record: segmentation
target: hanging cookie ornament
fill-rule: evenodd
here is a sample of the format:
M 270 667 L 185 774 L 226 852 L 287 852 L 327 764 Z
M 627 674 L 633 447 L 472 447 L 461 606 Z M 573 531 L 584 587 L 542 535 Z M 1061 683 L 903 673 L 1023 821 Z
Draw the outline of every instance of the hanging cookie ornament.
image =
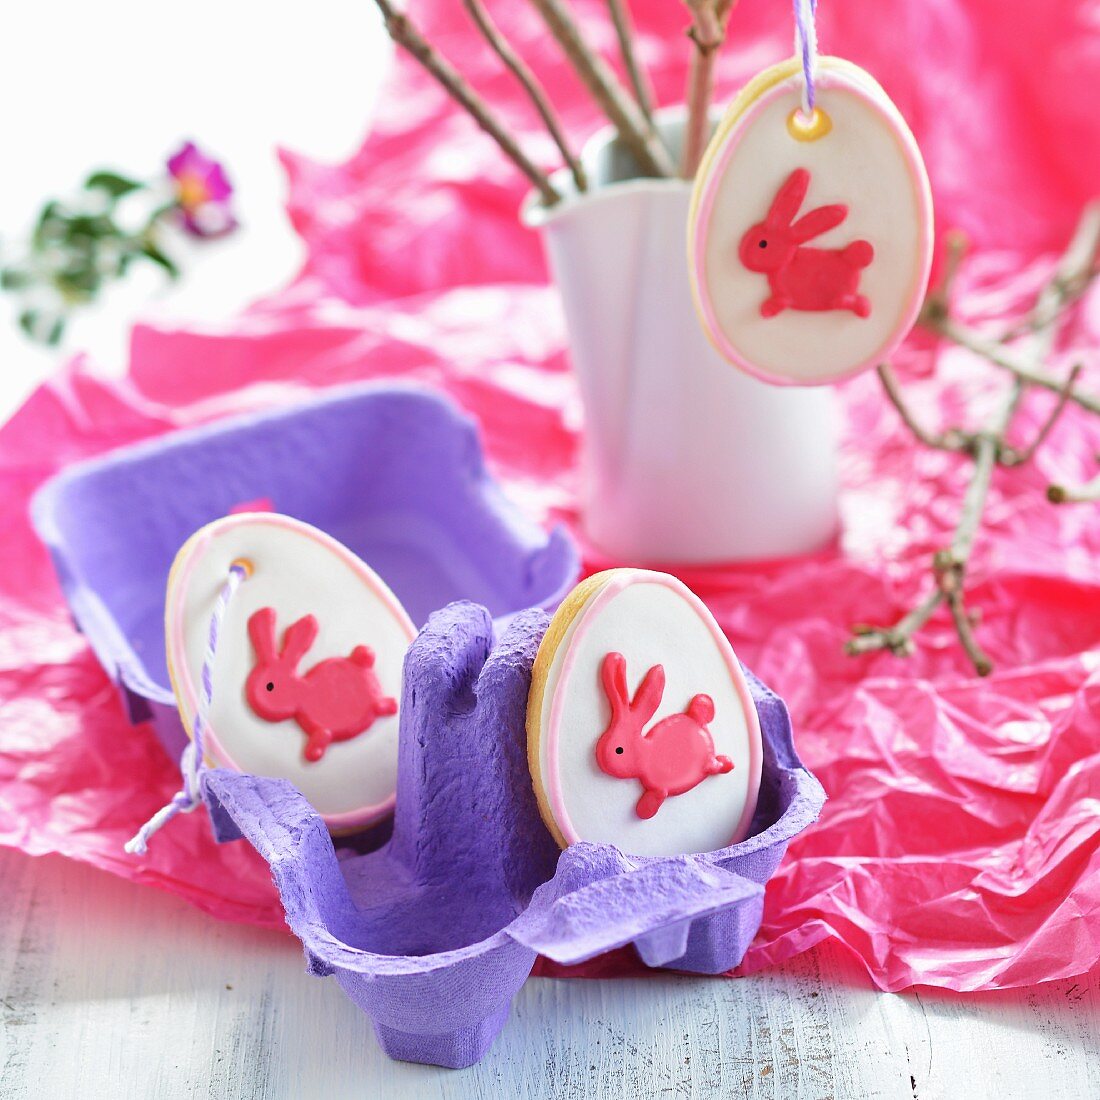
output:
M 166 644 L 169 674 L 186 730 L 201 730 L 204 764 L 292 781 L 335 833 L 352 831 L 375 823 L 393 810 L 396 780 L 399 697 L 404 654 L 416 633 L 409 617 L 383 581 L 351 551 L 319 529 L 275 513 L 245 513 L 217 520 L 192 536 L 177 555 L 168 580 L 166 604 Z M 223 586 L 236 575 L 230 599 Z
M 933 220 L 930 187 L 920 151 L 904 119 L 878 83 L 866 71 L 842 59 L 817 56 L 814 0 L 795 0 L 797 57 L 759 73 L 736 97 L 717 129 L 697 173 L 689 218 L 689 268 L 697 309 L 710 340 L 729 362 L 770 383 L 796 385 L 829 384 L 874 366 L 891 355 L 915 323 L 925 293 L 932 257 Z

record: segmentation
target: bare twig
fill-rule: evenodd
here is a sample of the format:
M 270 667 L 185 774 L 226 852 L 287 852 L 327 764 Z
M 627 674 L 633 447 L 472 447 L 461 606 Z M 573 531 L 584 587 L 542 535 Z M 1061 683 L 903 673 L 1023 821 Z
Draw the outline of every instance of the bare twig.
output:
M 977 641 L 970 616 L 965 606 L 962 586 L 965 574 L 960 570 L 957 581 L 945 599 L 962 646 L 979 676 L 988 676 L 993 670 L 993 663 Z
M 949 340 L 969 350 L 1026 382 L 1060 394 L 1065 381 L 1031 361 L 1014 348 L 1004 346 L 952 318 L 934 321 L 922 320 L 924 325 Z M 1074 388 L 1067 399 L 1095 414 L 1100 414 L 1100 395 Z
M 857 624 L 852 627 L 853 638 L 846 644 L 846 652 L 853 657 L 885 648 L 896 656 L 910 656 L 915 650 L 913 635 L 922 628 L 942 602 L 944 597 L 943 593 L 937 586 L 929 592 L 919 605 L 891 627 L 879 627 L 868 624 Z
M 973 468 L 950 545 L 934 555 L 932 569 L 935 585 L 917 607 L 889 628 L 863 624 L 853 627 L 853 637 L 846 647 L 849 654 L 862 654 L 884 649 L 901 656 L 913 653 L 913 635 L 923 627 L 940 605 L 946 603 L 961 644 L 979 675 L 987 675 L 994 667 L 975 637 L 974 621 L 965 604 L 965 585 L 968 567 L 997 465 L 1018 466 L 1029 460 L 1044 441 L 1071 400 L 1082 403 L 1076 388 L 1080 364 L 1062 381 L 1051 376 L 1060 398 L 1029 446 L 1018 450 L 1007 443 L 1007 435 L 1024 393 L 1034 378 L 1053 348 L 1059 321 L 1068 306 L 1081 295 L 1095 274 L 1100 242 L 1100 204 L 1087 207 L 1071 242 L 1048 283 L 1042 289 L 1026 323 L 1031 339 L 1025 355 L 1016 351 L 1022 370 L 1009 368 L 1013 376 L 1009 391 L 987 426 L 979 432 L 949 431 L 937 437 L 923 428 L 909 410 L 888 365 L 878 371 L 886 392 L 907 427 L 922 444 L 943 449 L 966 449 L 973 461 Z M 953 241 L 943 281 L 929 296 L 922 315 L 925 324 L 950 337 L 954 324 L 948 312 L 947 298 L 954 273 L 966 247 L 960 236 Z M 1047 493 L 1051 500 L 1100 498 L 1100 478 L 1075 491 L 1052 485 Z
M 621 139 L 634 156 L 643 172 L 656 176 L 673 176 L 676 170 L 654 128 L 604 60 L 586 44 L 572 15 L 563 0 L 531 0 L 583 82 L 616 128 Z
M 1016 466 L 1026 464 L 1046 440 L 1061 417 L 1067 406 L 1077 380 L 1084 366 L 1079 363 L 1074 365 L 1065 381 L 1054 406 L 1044 421 L 1030 444 L 1023 448 L 1005 448 L 1000 458 L 1001 464 L 1007 466 Z
M 1024 326 L 1024 331 L 1034 334 L 1049 333 L 1050 339 L 1037 349 L 1033 345 L 1027 355 L 1001 341 L 989 337 L 950 316 L 943 285 L 928 296 L 920 320 L 922 325 L 1008 371 L 1023 381 L 1061 394 L 1066 382 L 1042 366 L 1053 344 L 1055 324 L 1067 307 L 1072 304 L 1085 292 L 1096 272 L 1098 249 L 1100 245 L 1100 199 L 1088 205 L 1083 212 L 1072 241 L 1051 278 L 1045 285 Z M 1066 398 L 1095 414 L 1100 414 L 1100 396 L 1074 388 Z M 965 244 L 960 235 L 953 250 L 949 239 L 948 269 L 951 269 L 953 251 L 955 267 L 965 250 Z M 1020 332 L 1009 334 L 1015 339 Z
M 1050 298 L 1044 305 L 1040 305 L 1022 325 L 1017 325 L 1000 337 L 1000 343 L 1005 344 L 1015 341 L 1037 325 L 1052 324 L 1056 322 L 1065 303 L 1074 301 L 1084 293 L 1097 273 L 1096 266 L 1100 259 L 1093 246 L 1091 266 L 1088 257 L 1091 242 L 1100 231 L 1100 199 L 1096 199 L 1087 205 L 1079 221 L 1075 239 L 1080 250 L 1076 257 L 1065 256 L 1063 263 L 1061 294 Z
M 436 51 L 404 13 L 397 10 L 389 0 L 374 0 L 383 16 L 387 31 L 393 40 L 412 55 L 476 121 L 479 127 L 493 138 L 504 152 L 536 188 L 548 206 L 560 201 L 561 196 L 546 174 L 529 159 L 500 120 L 454 67 Z
M 947 318 L 949 311 L 949 298 L 958 271 L 969 250 L 969 239 L 963 231 L 956 229 L 946 231 L 944 239 L 946 251 L 944 266 L 938 284 L 928 291 L 921 311 L 920 322 L 930 325 L 935 318 Z
M 736 0 L 684 0 L 692 14 L 692 24 L 688 33 L 694 44 L 688 81 L 687 97 L 687 117 L 680 168 L 680 175 L 687 180 L 693 178 L 698 168 L 709 134 L 709 111 L 713 93 L 714 69 L 717 51 L 724 42 L 729 18 Z
M 1047 498 L 1053 503 L 1059 504 L 1068 503 L 1087 503 L 1100 502 L 1100 474 L 1085 484 L 1076 486 L 1057 484 L 1050 485 L 1047 490 Z
M 582 164 L 569 146 L 557 116 L 544 90 L 531 70 L 518 55 L 493 21 L 481 0 L 463 0 L 464 5 L 480 31 L 499 58 L 520 82 L 545 125 L 570 170 L 578 191 L 587 191 L 587 180 Z
M 853 636 L 845 650 L 853 656 L 885 648 L 897 656 L 909 656 L 914 650 L 913 635 L 924 626 L 940 604 L 946 601 L 962 645 L 979 675 L 987 675 L 994 666 L 975 639 L 964 599 L 966 571 L 987 498 L 1003 437 L 1017 405 L 1023 386 L 1015 380 L 1009 395 L 988 429 L 971 437 L 974 468 L 960 511 L 960 516 L 949 546 L 934 555 L 932 568 L 935 585 L 916 608 L 891 627 L 860 626 L 853 628 Z
M 1042 347 L 1044 354 L 1038 358 L 1044 358 L 1053 345 L 1058 323 L 1066 307 L 1074 303 L 1085 293 L 1097 271 L 1097 260 L 1100 253 L 1100 199 L 1085 207 L 1069 245 L 1056 266 L 1054 273 L 1041 290 L 1028 320 L 1032 332 L 1043 337 Z
M 886 395 L 894 406 L 905 425 L 920 443 L 932 449 L 955 451 L 963 450 L 966 445 L 966 435 L 955 430 L 935 434 L 923 427 L 915 417 L 902 395 L 897 379 L 890 365 L 886 362 L 879 364 L 877 370 Z
M 1053 277 L 1041 294 L 1030 320 L 1033 328 L 1055 326 L 1065 305 L 1080 299 L 1097 273 L 1097 265 L 1100 258 L 1100 198 L 1087 205 L 1083 211 L 1070 246 L 1057 267 Z
M 993 663 L 976 642 L 966 611 L 964 599 L 966 575 L 973 547 L 985 508 L 994 470 L 997 464 L 1006 433 L 1021 399 L 1025 386 L 1018 380 L 1014 380 L 1006 399 L 992 420 L 988 429 L 976 437 L 973 455 L 974 465 L 971 477 L 960 511 L 960 517 L 949 547 L 933 556 L 933 573 L 937 587 L 944 595 L 962 645 L 979 675 L 986 676 L 992 671 Z
M 634 46 L 634 28 L 625 0 L 608 0 L 609 12 L 616 34 L 624 67 L 630 80 L 633 91 L 639 107 L 647 122 L 653 124 L 654 99 L 651 85 L 638 59 Z

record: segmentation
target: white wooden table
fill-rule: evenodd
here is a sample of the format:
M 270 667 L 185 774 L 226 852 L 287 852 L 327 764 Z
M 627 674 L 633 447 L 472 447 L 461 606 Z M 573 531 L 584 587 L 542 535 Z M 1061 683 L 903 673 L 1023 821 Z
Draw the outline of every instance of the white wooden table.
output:
M 502 1034 L 481 1064 L 459 1072 L 392 1062 L 380 1051 L 368 1021 L 332 981 L 308 977 L 297 941 L 288 935 L 220 923 L 168 895 L 56 857 L 35 858 L 0 851 L 0 1097 L 85 1098 L 326 1098 L 604 1098 L 695 1097 L 824 1098 L 1049 1098 L 1100 1098 L 1100 979 L 1064 981 L 1029 990 L 961 997 L 932 993 L 878 994 L 832 951 L 818 951 L 775 971 L 740 980 L 669 976 L 605 981 L 531 979 L 524 987 Z
M 459 1072 L 392 1063 L 380 1051 L 367 1021 L 332 981 L 307 977 L 298 945 L 290 936 L 219 923 L 165 894 L 62 860 L 0 850 L 0 1096 L 97 1100 L 194 1097 L 288 1098 L 397 1097 L 775 1097 L 779 1098 L 1100 1097 L 1100 976 L 1023 991 L 968 997 L 879 994 L 835 952 L 818 952 L 777 971 L 738 981 L 668 977 L 604 982 L 532 980 L 523 988 L 506 1029 L 481 1065 Z M 101 164 L 144 173 L 187 134 L 226 156 L 239 189 L 246 230 L 213 249 L 159 308 L 210 316 L 227 313 L 295 272 L 300 250 L 281 213 L 282 180 L 272 151 L 277 142 L 332 160 L 355 150 L 385 66 L 386 48 L 369 0 L 313 0 L 307 9 L 255 0 L 193 0 L 183 8 L 146 0 L 46 0 L 5 7 L 0 26 L 0 140 L 8 170 L 0 195 L 0 232 L 18 231 L 47 194 L 63 191 Z M 74 346 L 91 349 L 103 370 L 124 368 L 126 324 L 157 279 L 120 291 L 73 327 Z M 16 336 L 5 304 L 0 314 L 0 419 L 51 364 Z

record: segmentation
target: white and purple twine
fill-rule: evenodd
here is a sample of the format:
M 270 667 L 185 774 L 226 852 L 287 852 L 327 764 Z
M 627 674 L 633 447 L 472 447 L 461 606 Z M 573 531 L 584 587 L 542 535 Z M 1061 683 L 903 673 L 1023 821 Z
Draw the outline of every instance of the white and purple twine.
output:
M 802 102 L 802 114 L 808 118 L 812 118 L 815 108 L 815 79 L 818 50 L 816 24 L 815 20 L 816 14 L 817 0 L 793 0 L 795 23 L 795 52 L 801 61 L 804 79 Z
M 234 562 L 220 591 L 211 616 L 208 635 L 201 672 L 201 690 L 194 721 L 191 740 L 182 754 L 180 764 L 183 782 L 181 790 L 140 828 L 138 832 L 125 846 L 127 853 L 142 855 L 146 853 L 149 839 L 178 814 L 192 812 L 201 801 L 200 782 L 202 773 L 205 769 L 203 744 L 213 698 L 213 669 L 220 633 L 229 604 L 239 585 L 248 575 L 248 567 L 240 562 Z

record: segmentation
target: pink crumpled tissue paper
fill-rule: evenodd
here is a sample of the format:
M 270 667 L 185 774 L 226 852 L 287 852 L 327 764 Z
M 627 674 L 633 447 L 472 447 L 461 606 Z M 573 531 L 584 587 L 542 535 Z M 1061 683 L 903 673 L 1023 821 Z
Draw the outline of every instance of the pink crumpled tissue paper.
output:
M 1032 465 L 997 475 L 969 581 L 970 604 L 982 612 L 978 635 L 998 666 L 988 680 L 975 677 L 944 614 L 921 633 L 916 656 L 847 658 L 842 649 L 853 621 L 893 622 L 929 584 L 928 558 L 950 534 L 967 476 L 967 460 L 917 447 L 869 375 L 842 387 L 846 412 L 842 543 L 812 560 L 682 573 L 709 603 L 742 658 L 789 703 L 800 752 L 831 795 L 820 824 L 796 842 L 768 890 L 764 922 L 742 972 L 777 963 L 826 940 L 842 944 L 883 990 L 922 984 L 964 991 L 1023 985 L 1086 972 L 1100 959 L 1100 509 L 1049 506 L 1043 490 L 1051 480 L 1082 481 L 1094 474 L 1100 422 L 1071 407 Z M 495 148 L 413 63 L 401 56 L 361 153 L 335 168 L 285 153 L 292 219 L 309 252 L 301 276 L 224 327 L 135 327 L 129 378 L 110 384 L 78 357 L 35 393 L 0 434 L 0 499 L 7 522 L 0 573 L 0 841 L 32 853 L 57 852 L 175 892 L 220 918 L 278 926 L 283 916 L 265 864 L 244 844 L 215 845 L 201 813 L 175 821 L 142 860 L 123 854 L 122 842 L 176 787 L 179 773 L 148 730 L 129 728 L 114 690 L 70 620 L 47 559 L 25 519 L 30 493 L 61 466 L 110 448 L 243 409 L 296 400 L 311 389 L 367 377 L 417 379 L 444 390 L 479 419 L 494 470 L 532 515 L 576 524 L 578 400 L 566 363 L 561 315 L 535 236 L 516 222 L 525 184 Z M 964 227 L 976 252 L 959 285 L 958 309 L 994 326 L 1021 315 L 1085 204 L 1100 188 L 1100 117 L 1087 90 L 1100 75 L 1100 18 L 1087 0 L 928 0 L 883 6 L 871 0 L 821 4 L 821 46 L 862 64 L 878 77 L 911 122 L 930 167 L 940 227 Z M 976 414 L 1005 382 L 962 352 L 914 339 L 898 363 L 915 407 L 933 425 Z M 528 107 L 453 2 L 418 0 L 412 10 L 516 127 L 539 134 Z M 791 49 L 789 5 L 741 0 L 720 65 L 719 98 Z M 569 130 L 580 140 L 595 126 L 595 110 L 526 5 L 498 5 L 497 17 L 555 92 Z M 650 0 L 632 4 L 660 101 L 681 99 L 688 51 L 681 4 Z M 1099 390 L 1100 295 L 1091 296 L 1066 334 L 1060 360 L 1086 363 L 1082 385 Z M 1052 394 L 1030 394 L 1016 430 L 1025 442 L 1049 409 Z M 598 0 L 576 2 L 610 54 L 614 43 Z M 569 971 L 605 975 L 637 965 L 622 952 Z M 549 160 L 553 149 L 535 135 L 533 150 Z

